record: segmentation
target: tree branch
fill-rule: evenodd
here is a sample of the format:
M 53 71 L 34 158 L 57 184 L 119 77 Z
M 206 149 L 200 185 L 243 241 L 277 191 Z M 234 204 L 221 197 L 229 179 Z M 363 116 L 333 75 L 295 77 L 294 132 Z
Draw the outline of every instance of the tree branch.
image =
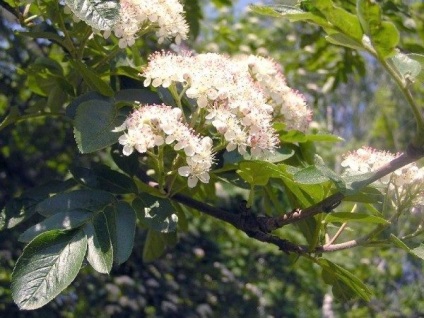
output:
M 268 218 L 265 222 L 264 227 L 268 233 L 285 225 L 297 222 L 323 212 L 328 213 L 330 212 L 345 198 L 346 194 L 341 192 L 337 192 L 317 203 L 303 210 L 298 209 L 276 217 Z M 377 170 L 368 178 L 364 180 L 352 183 L 351 187 L 356 190 L 359 190 L 368 185 L 393 172 L 423 157 L 424 155 L 424 149 L 419 149 L 411 145 L 409 145 L 406 152 L 402 154 Z

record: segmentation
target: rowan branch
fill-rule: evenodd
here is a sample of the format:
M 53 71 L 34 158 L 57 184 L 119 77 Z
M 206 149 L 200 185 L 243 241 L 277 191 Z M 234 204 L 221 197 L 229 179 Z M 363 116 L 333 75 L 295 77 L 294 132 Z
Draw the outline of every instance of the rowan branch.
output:
M 346 194 L 342 192 L 337 192 L 309 207 L 302 210 L 296 209 L 288 213 L 276 217 L 268 218 L 266 221 L 266 225 L 264 226 L 268 232 L 275 230 L 284 226 L 313 216 L 320 213 L 329 213 L 345 198 Z M 377 170 L 368 178 L 364 180 L 352 183 L 350 187 L 357 191 L 387 175 L 411 163 L 416 161 L 424 156 L 424 149 L 418 149 L 411 145 L 409 145 L 406 152 L 402 154 Z

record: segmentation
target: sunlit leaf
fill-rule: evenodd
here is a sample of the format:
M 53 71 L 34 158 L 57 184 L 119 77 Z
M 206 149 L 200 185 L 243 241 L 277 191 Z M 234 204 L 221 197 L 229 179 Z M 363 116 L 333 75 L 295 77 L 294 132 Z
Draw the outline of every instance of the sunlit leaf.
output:
M 87 249 L 87 238 L 82 230 L 67 232 L 56 230 L 42 233 L 27 245 L 17 262 L 12 275 L 12 295 L 15 302 L 21 309 L 31 310 L 39 308 L 46 304 L 54 298 L 61 292 L 74 280 L 80 269 Z
M 176 231 L 178 222 L 178 218 L 170 201 L 167 199 L 158 198 L 145 193 L 142 193 L 133 203 L 133 207 L 137 214 L 139 220 L 149 228 L 154 230 L 158 232 L 167 233 Z
M 76 16 L 94 28 L 100 30 L 110 30 L 119 16 L 119 1 L 115 0 L 65 0 L 65 2 Z

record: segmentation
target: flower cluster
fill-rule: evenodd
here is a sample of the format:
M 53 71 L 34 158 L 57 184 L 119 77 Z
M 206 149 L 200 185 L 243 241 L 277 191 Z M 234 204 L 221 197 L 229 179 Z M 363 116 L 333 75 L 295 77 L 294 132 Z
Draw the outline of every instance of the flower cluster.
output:
M 186 159 L 187 165 L 178 169 L 179 174 L 188 178 L 188 183 L 189 187 L 194 187 L 199 180 L 204 183 L 209 183 L 209 172 L 213 163 L 212 140 L 210 137 L 200 137 L 194 134 L 193 131 L 184 124 L 181 119 L 182 113 L 180 109 L 164 105 L 145 105 L 135 110 L 127 119 L 122 126 L 115 129 L 115 131 L 127 130 L 119 139 L 119 143 L 124 146 L 123 151 L 124 155 L 129 155 L 135 150 L 140 153 L 144 153 L 157 146 L 168 145 L 174 144 L 173 148 L 177 151 L 184 151 Z
M 274 61 L 268 58 L 251 55 L 239 57 L 238 62 L 248 68 L 255 81 L 260 87 L 267 100 L 274 109 L 273 115 L 276 119 L 280 115 L 280 120 L 284 122 L 287 130 L 297 130 L 305 132 L 308 127 L 312 117 L 312 113 L 306 104 L 305 98 L 298 92 L 288 87 L 280 66 Z
M 362 174 L 375 171 L 388 163 L 400 155 L 383 151 L 379 151 L 369 147 L 363 147 L 355 151 L 351 152 L 344 156 L 344 160 L 341 162 L 341 166 L 345 168 L 345 174 L 353 175 Z M 415 199 L 416 202 L 423 200 L 422 196 L 424 188 L 424 168 L 418 168 L 414 162 L 403 167 L 384 177 L 379 180 L 380 184 L 391 188 L 395 188 L 399 196 L 405 196 L 414 193 L 418 196 Z
M 274 150 L 278 140 L 272 127 L 273 118 L 280 115 L 296 124 L 286 124 L 291 129 L 305 129 L 310 119 L 310 111 L 305 111 L 306 107 L 303 98 L 285 85 L 286 91 L 272 91 L 272 86 L 261 86 L 262 82 L 251 75 L 248 62 L 241 63 L 240 58 L 234 59 L 214 53 L 193 55 L 189 53 L 178 55 L 170 53 L 158 52 L 150 56 L 148 65 L 143 71 L 141 75 L 145 77 L 144 86 L 166 87 L 179 82 L 186 88 L 187 97 L 196 100 L 198 107 L 206 110 L 206 118 L 225 139 L 228 151 L 236 149 L 242 154 L 246 153 L 248 147 L 252 156 L 257 157 L 265 157 Z M 276 95 L 280 94 L 280 103 L 269 104 L 268 100 L 272 101 L 271 94 Z M 294 111 L 286 112 L 290 107 L 294 107 L 299 106 L 298 112 Z M 288 95 L 292 101 L 287 100 Z
M 119 19 L 111 30 L 104 33 L 105 38 L 109 37 L 112 31 L 119 39 L 119 46 L 122 48 L 133 45 L 139 31 L 144 32 L 151 28 L 156 29 L 156 33 L 159 39 L 158 42 L 161 43 L 168 38 L 175 38 L 176 43 L 179 44 L 181 40 L 186 39 L 188 31 L 188 26 L 185 21 L 183 7 L 178 0 L 151 0 L 147 1 L 139 0 L 120 0 L 120 6 Z

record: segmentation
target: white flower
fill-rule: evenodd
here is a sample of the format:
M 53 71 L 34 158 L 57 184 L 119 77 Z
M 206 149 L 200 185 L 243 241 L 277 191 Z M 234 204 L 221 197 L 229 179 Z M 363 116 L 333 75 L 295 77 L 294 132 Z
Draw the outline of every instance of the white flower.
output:
M 265 96 L 259 86 L 253 81 L 248 68 L 225 56 L 213 53 L 193 55 L 185 52 L 181 55 L 162 52 L 150 55 L 148 64 L 141 75 L 145 77 L 144 85 L 163 86 L 170 86 L 169 82 L 180 83 L 187 87 L 186 96 L 196 100 L 199 108 L 205 109 L 207 122 L 216 128 L 217 132 L 222 135 L 228 144 L 226 149 L 233 150 L 237 148 L 240 153 L 246 153 L 246 149 L 250 147 L 254 154 L 262 154 L 273 150 L 278 142 L 272 127 L 272 119 L 273 107 L 267 103 Z
M 118 20 L 113 27 L 111 31 L 104 32 L 104 37 L 108 38 L 112 31 L 119 39 L 119 47 L 123 48 L 134 45 L 138 32 L 144 32 L 149 29 L 155 30 L 158 37 L 158 42 L 161 43 L 166 39 L 175 37 L 175 41 L 178 45 L 182 40 L 187 38 L 188 26 L 185 21 L 183 7 L 178 0 L 151 0 L 147 1 L 141 0 L 121 0 Z

